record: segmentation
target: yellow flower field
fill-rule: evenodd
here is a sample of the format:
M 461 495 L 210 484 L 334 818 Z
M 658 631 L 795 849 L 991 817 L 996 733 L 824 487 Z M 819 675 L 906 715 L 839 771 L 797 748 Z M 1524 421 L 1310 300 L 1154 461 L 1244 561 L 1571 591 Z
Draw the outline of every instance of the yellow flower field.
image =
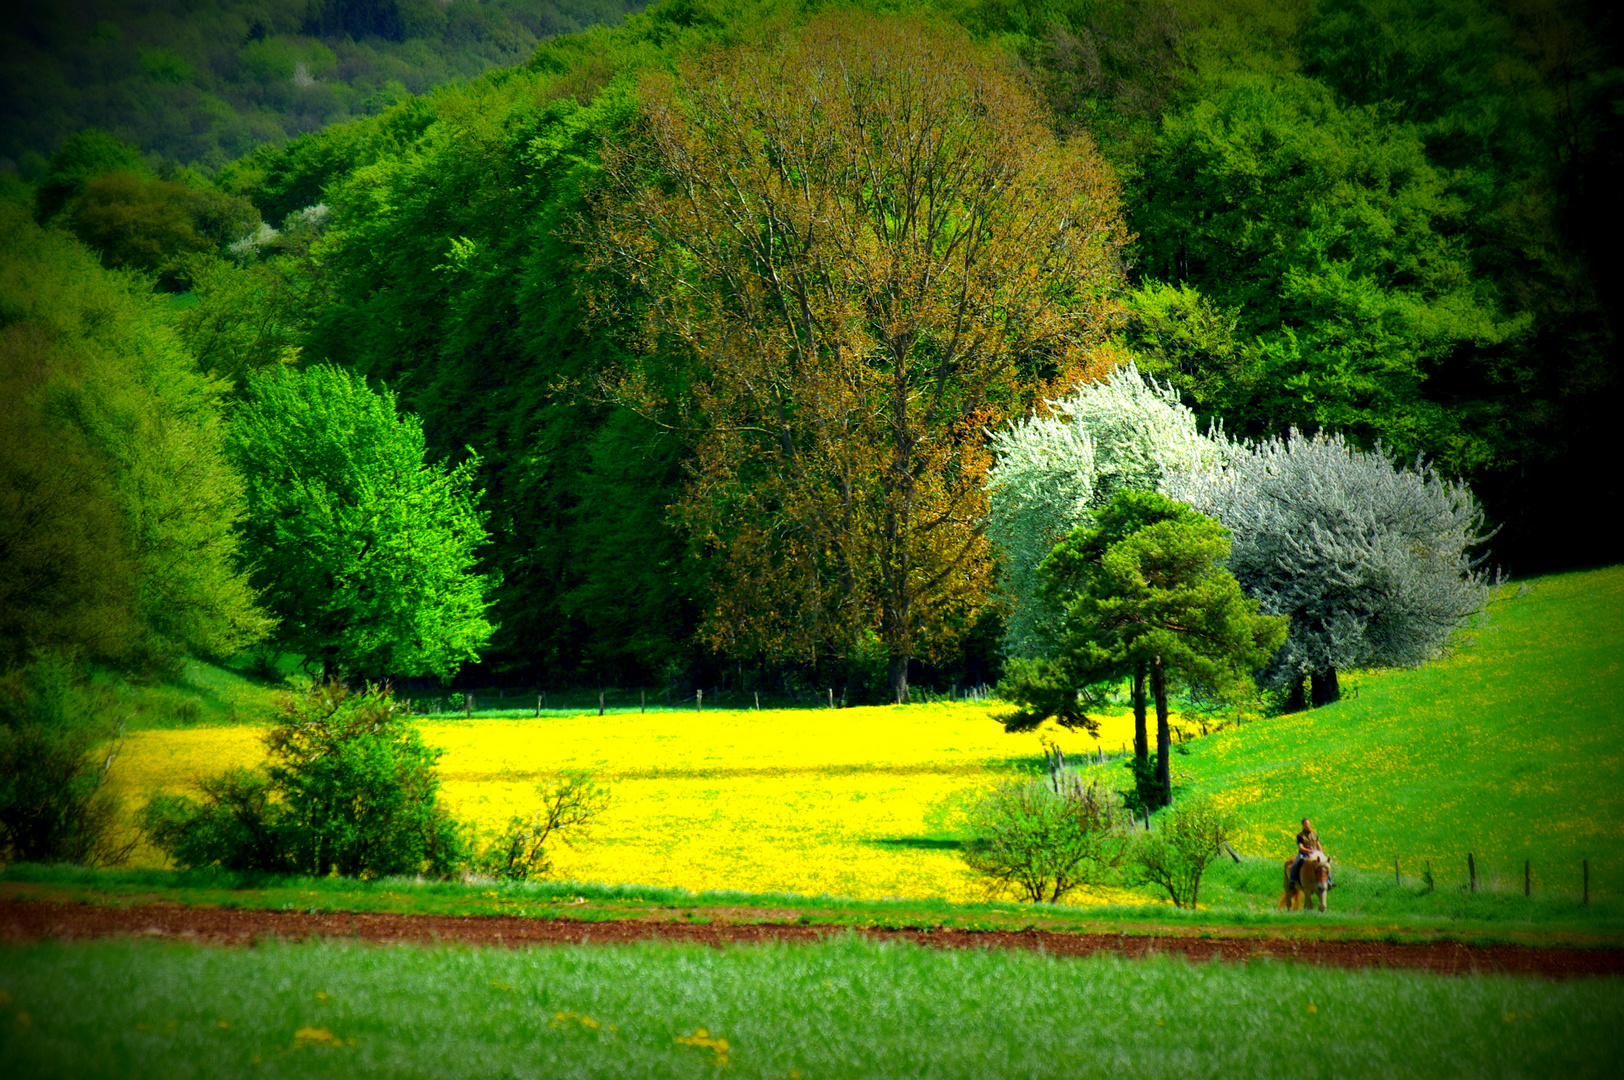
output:
M 721 711 L 423 723 L 424 738 L 445 751 L 440 763 L 446 799 L 459 816 L 493 828 L 533 805 L 535 783 L 564 769 L 585 768 L 611 787 L 614 802 L 587 843 L 557 852 L 556 873 L 575 880 L 846 896 L 975 899 L 984 895 L 952 848 L 930 838 L 926 815 L 945 800 L 1041 760 L 1043 738 L 1058 743 L 1069 755 L 1118 750 L 1131 740 L 1131 716 L 1105 717 L 1099 739 L 1058 729 L 1018 735 L 1005 734 L 984 705 L 938 704 L 834 710 Z M 262 760 L 261 729 L 246 726 L 139 732 L 128 738 L 112 773 L 128 807 L 159 791 L 185 791 L 204 775 Z M 162 857 L 143 849 L 136 860 L 154 866 Z

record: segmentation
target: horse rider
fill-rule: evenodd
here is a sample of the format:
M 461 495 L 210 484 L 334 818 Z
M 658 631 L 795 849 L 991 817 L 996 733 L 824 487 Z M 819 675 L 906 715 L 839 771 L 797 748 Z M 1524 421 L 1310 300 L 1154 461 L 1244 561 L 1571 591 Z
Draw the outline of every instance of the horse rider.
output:
M 1296 838 L 1297 852 L 1290 873 L 1290 881 L 1295 884 L 1300 884 L 1300 866 L 1306 858 L 1317 853 L 1324 856 L 1318 837 L 1309 820 L 1305 817 L 1301 821 L 1302 827 Z M 1325 856 L 1327 863 L 1329 863 L 1328 856 Z M 1328 887 L 1332 887 L 1328 881 Z

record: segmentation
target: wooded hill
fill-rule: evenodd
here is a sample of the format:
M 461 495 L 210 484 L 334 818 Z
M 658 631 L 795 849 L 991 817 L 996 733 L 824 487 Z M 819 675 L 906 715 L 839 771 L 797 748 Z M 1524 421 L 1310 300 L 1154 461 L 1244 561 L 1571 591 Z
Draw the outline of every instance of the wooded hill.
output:
M 1540 0 L 1157 1 L 841 5 L 843 10 L 899 11 L 993 50 L 1039 96 L 1057 138 L 1091 141 L 1112 171 L 1130 242 L 1105 280 L 1114 313 L 1108 355 L 1136 355 L 1141 369 L 1171 380 L 1203 418 L 1242 435 L 1328 427 L 1470 481 L 1498 525 L 1491 560 L 1519 574 L 1621 559 L 1619 538 L 1576 511 L 1617 499 L 1617 455 L 1605 431 L 1618 386 L 1618 272 L 1604 246 L 1620 223 L 1608 181 L 1618 174 L 1624 89 L 1615 18 L 1606 5 Z M 667 0 L 623 23 L 544 41 L 526 63 L 400 100 L 374 115 L 257 149 L 191 186 L 247 201 L 270 228 L 167 269 L 175 327 L 203 369 L 235 383 L 297 351 L 298 364 L 334 363 L 391 390 L 421 421 L 433 458 L 477 462 L 490 542 L 481 555 L 496 587 L 485 673 L 528 682 L 638 684 L 812 674 L 695 637 L 711 601 L 717 551 L 674 520 L 693 446 L 675 417 L 606 391 L 605 375 L 656 355 L 663 402 L 678 402 L 695 368 L 671 339 L 648 341 L 634 303 L 605 304 L 622 287 L 611 266 L 590 266 L 584 238 L 602 214 L 604 148 L 625 144 L 653 78 L 685 78 L 683 64 L 713 47 L 788 38 L 827 5 L 776 0 Z M 989 682 L 996 674 L 999 616 L 986 608 L 957 630 L 960 643 L 919 674 L 926 681 Z M 815 660 L 817 684 L 879 689 L 884 657 L 860 644 Z M 1035 382 L 992 422 L 1033 403 L 1043 387 Z
M 379 110 L 445 82 L 524 62 L 539 40 L 618 20 L 643 6 L 643 0 L 216 0 L 82 0 L 76 3 L 6 5 L 0 21 L 0 162 L 34 179 L 68 134 L 83 127 L 99 127 L 137 146 L 156 163 L 217 167 L 256 148 Z

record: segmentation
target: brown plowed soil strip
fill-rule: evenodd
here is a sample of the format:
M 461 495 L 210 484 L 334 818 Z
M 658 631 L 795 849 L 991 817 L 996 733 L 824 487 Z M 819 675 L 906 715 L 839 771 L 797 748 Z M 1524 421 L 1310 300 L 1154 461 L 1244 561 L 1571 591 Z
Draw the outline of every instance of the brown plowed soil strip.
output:
M 626 920 L 601 922 L 521 917 L 403 915 L 386 913 L 322 913 L 202 907 L 163 903 L 120 906 L 0 899 L 0 943 L 21 944 L 46 939 L 71 939 L 126 935 L 244 946 L 265 938 L 355 940 L 377 943 L 456 944 L 511 947 L 560 944 L 613 944 L 650 940 L 677 941 L 710 945 L 814 941 L 844 928 L 763 923 L 699 924 Z M 1506 973 L 1557 978 L 1624 974 L 1624 949 L 1319 940 L 1282 936 L 1238 938 L 1088 934 L 1035 931 L 893 930 L 876 929 L 859 931 L 877 939 L 903 939 L 926 946 L 949 948 L 1021 948 L 1069 956 L 1111 953 L 1124 956 L 1175 955 L 1194 961 L 1240 961 L 1260 957 L 1345 967 L 1390 967 L 1445 973 Z

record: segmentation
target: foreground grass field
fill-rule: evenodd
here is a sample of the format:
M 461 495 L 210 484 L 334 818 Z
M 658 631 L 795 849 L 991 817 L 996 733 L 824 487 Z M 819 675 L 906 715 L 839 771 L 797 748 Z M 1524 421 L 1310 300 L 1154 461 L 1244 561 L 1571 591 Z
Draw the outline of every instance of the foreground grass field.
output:
M 1624 1055 L 1624 984 L 1617 980 L 1546 981 L 1320 969 L 1273 963 L 1191 965 L 1181 961 L 1063 960 L 1027 953 L 934 950 L 839 937 L 816 946 L 689 947 L 664 945 L 506 950 L 270 944 L 246 951 L 127 941 L 0 950 L 0 1075 L 40 1077 L 392 1076 L 453 1077 L 830 1077 L 1379 1076 L 1383 1077 L 1609 1075 Z

